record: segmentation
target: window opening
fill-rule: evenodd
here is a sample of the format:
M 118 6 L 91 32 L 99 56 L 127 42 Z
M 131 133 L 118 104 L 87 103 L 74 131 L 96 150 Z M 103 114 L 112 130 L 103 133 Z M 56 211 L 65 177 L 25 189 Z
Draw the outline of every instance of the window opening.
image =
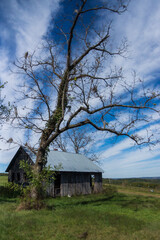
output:
M 17 181 L 20 182 L 20 173 L 17 173 Z

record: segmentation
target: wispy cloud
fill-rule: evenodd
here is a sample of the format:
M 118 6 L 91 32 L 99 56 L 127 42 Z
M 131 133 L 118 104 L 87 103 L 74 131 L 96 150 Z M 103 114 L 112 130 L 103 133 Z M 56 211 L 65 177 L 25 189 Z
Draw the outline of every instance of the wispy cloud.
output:
M 102 152 L 100 156 L 103 163 L 102 165 L 105 171 L 105 177 L 131 177 L 152 176 L 156 176 L 158 171 L 157 166 L 160 171 L 160 148 L 159 150 L 160 145 L 158 144 L 152 148 L 152 150 L 147 146 L 138 147 L 134 146 L 134 145 L 133 141 L 129 139 L 126 139 L 121 141 L 105 151 Z M 159 134 L 157 131 L 160 125 L 156 124 L 151 127 L 150 131 L 156 135 L 156 133 L 158 138 Z M 144 129 L 138 132 L 142 136 L 146 133 L 146 129 Z M 152 168 L 151 169 L 148 176 L 148 168 Z M 155 161 L 155 158 L 159 158 L 157 159 Z M 147 173 L 146 171 L 147 168 Z
M 119 154 L 113 156 L 106 159 L 105 160 L 102 165 L 105 172 L 104 176 L 107 177 L 120 177 L 118 178 L 127 177 L 134 177 L 159 176 L 160 167 L 160 163 L 159 159 L 160 151 L 158 147 L 158 149 L 154 149 L 154 151 L 150 151 L 147 147 L 142 149 L 135 149 L 131 151 L 127 151 L 125 152 L 119 151 Z
M 116 30 L 116 39 L 119 39 L 125 36 L 128 42 L 129 46 L 128 51 L 128 60 L 120 58 L 116 59 L 116 64 L 123 65 L 127 71 L 132 69 L 136 70 L 139 75 L 144 78 L 148 76 L 152 77 L 153 72 L 159 70 L 160 58 L 159 51 L 160 53 L 160 42 L 159 44 L 160 32 L 159 27 L 160 17 L 159 13 L 160 7 L 160 2 L 156 0 L 154 2 L 146 0 L 142 1 L 135 0 L 130 3 L 128 10 L 124 15 L 118 17 L 114 27 Z M 150 78 L 147 79 L 150 80 Z

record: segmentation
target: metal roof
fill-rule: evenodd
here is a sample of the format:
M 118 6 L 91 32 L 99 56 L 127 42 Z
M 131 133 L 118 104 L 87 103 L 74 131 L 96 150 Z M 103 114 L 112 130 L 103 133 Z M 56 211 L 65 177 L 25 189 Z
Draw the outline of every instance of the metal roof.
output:
M 48 153 L 47 162 L 47 166 L 49 166 L 50 165 L 53 170 L 57 170 L 58 167 L 58 171 L 71 172 L 103 172 L 103 170 L 98 166 L 86 157 L 84 155 L 72 153 L 56 151 L 51 151 Z M 30 157 L 35 164 L 36 156 L 36 155 L 29 150 L 27 148 L 23 147 L 26 152 Z
M 72 153 L 55 151 L 51 151 L 48 153 L 47 164 L 48 165 L 49 165 L 55 170 L 56 170 L 55 165 L 57 168 L 60 164 L 62 167 L 57 169 L 59 170 L 57 171 L 75 172 L 103 172 L 103 170 L 98 166 L 86 157 L 84 155 Z

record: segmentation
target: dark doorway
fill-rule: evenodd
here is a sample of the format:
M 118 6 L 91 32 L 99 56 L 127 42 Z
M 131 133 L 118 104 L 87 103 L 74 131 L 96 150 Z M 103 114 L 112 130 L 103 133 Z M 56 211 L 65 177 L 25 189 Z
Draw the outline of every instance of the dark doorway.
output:
M 60 196 L 60 192 L 61 180 L 61 175 L 60 174 L 56 174 L 55 176 L 54 185 L 55 192 L 55 196 Z
M 92 191 L 93 191 L 95 182 L 95 175 L 91 174 L 93 175 L 90 175 L 90 186 Z

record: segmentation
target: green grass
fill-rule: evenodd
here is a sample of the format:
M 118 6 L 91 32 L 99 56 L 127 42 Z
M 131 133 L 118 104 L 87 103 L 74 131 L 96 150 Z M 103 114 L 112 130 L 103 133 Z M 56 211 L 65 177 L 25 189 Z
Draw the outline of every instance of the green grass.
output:
M 0 186 L 5 186 L 3 185 L 7 184 L 8 180 L 8 175 L 0 175 Z
M 30 211 L 15 211 L 19 203 L 19 198 L 12 198 L 0 197 L 0 239 L 3 240 L 60 240 L 72 240 L 83 239 L 83 233 L 87 233 L 88 235 L 86 239 L 91 240 L 160 240 L 160 200 L 155 198 L 151 198 L 140 196 L 127 196 L 123 194 L 115 194 L 112 198 L 104 194 L 93 195 L 68 198 L 66 197 L 46 200 L 47 208 L 39 211 L 34 210 Z
M 119 192 L 128 193 L 126 192 L 130 193 L 128 192 L 138 193 L 142 194 L 143 193 L 150 195 L 160 195 L 160 190 L 158 189 L 153 189 L 152 192 L 150 188 L 138 187 L 130 186 L 126 185 L 128 186 L 119 185 L 111 184 L 106 184 L 106 183 L 102 186 L 106 187 L 111 186 L 111 187 L 115 187 L 117 188 Z

